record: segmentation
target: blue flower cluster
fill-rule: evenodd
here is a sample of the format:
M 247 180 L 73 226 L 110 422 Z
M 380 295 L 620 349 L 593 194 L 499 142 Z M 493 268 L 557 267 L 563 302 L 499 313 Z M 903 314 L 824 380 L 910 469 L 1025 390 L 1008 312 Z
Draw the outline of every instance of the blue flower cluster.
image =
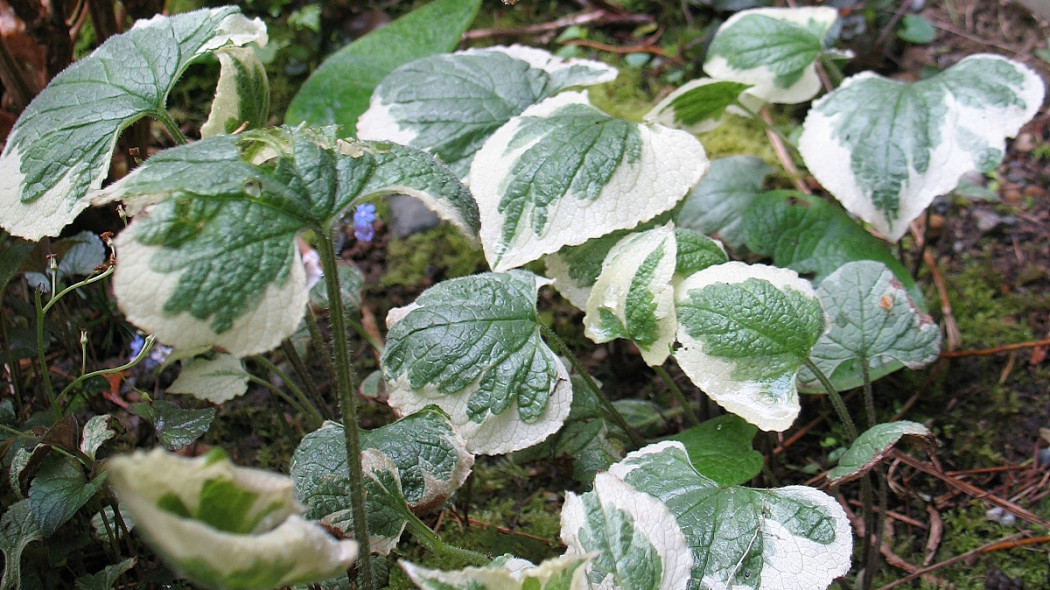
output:
M 355 210 L 353 217 L 353 222 L 354 234 L 357 240 L 366 242 L 370 242 L 374 237 L 374 229 L 373 224 L 376 218 L 376 208 L 374 204 L 370 203 L 364 203 L 358 205 Z

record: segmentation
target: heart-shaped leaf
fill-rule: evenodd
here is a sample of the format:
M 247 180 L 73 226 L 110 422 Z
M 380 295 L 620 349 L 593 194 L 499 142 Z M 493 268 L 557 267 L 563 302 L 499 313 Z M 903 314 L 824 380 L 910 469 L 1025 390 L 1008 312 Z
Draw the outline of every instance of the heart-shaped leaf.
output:
M 661 365 L 670 353 L 677 323 L 674 311 L 674 293 L 671 282 L 675 269 L 677 246 L 673 225 L 669 225 L 629 235 L 618 242 L 610 251 L 603 264 L 602 270 L 590 293 L 584 318 L 585 334 L 592 340 L 599 343 L 619 338 L 629 339 L 637 345 L 645 362 L 651 366 Z
M 70 457 L 54 455 L 45 459 L 43 465 L 34 477 L 30 486 L 28 498 L 35 519 L 45 537 L 51 536 L 58 528 L 67 521 L 101 489 L 105 476 L 101 475 L 92 480 L 88 480 L 80 463 Z
M 567 555 L 594 556 L 586 569 L 593 587 L 629 590 L 683 590 L 688 586 L 693 560 L 686 538 L 669 509 L 655 497 L 636 490 L 621 479 L 609 473 L 599 473 L 595 478 L 593 491 L 580 495 L 568 491 L 561 515 L 561 537 L 567 548 Z
M 5 560 L 2 578 L 0 578 L 0 587 L 5 590 L 22 587 L 21 572 L 21 556 L 26 547 L 32 542 L 43 538 L 43 534 L 33 515 L 29 505 L 29 500 L 25 499 L 12 504 L 4 513 L 0 521 L 0 550 L 4 554 Z
M 684 280 L 677 289 L 678 339 L 682 346 L 676 354 L 679 364 L 690 379 L 722 406 L 762 429 L 784 431 L 790 426 L 800 410 L 795 380 L 801 365 L 824 330 L 824 313 L 811 285 L 791 270 L 739 262 L 729 262 L 700 271 Z
M 535 303 L 541 279 L 522 270 L 505 273 L 489 273 L 443 281 L 423 292 L 412 305 L 392 311 L 387 319 L 389 330 L 381 361 L 388 386 L 390 404 L 404 415 L 434 403 L 447 412 L 458 431 L 465 437 L 470 453 L 499 454 L 531 446 L 558 430 L 569 412 L 573 396 L 566 368 L 540 337 L 540 325 Z
M 731 156 L 712 161 L 709 172 L 687 196 L 675 221 L 678 227 L 695 230 L 703 234 L 717 234 L 720 239 L 731 247 L 738 247 L 744 243 L 742 224 L 743 213 L 762 190 L 763 180 L 774 171 L 766 162 L 754 156 Z
M 878 424 L 862 433 L 839 458 L 838 465 L 827 473 L 829 482 L 837 485 L 854 479 L 870 471 L 903 436 L 918 437 L 928 444 L 933 437 L 929 430 L 921 424 L 909 421 Z
M 481 4 L 481 0 L 436 0 L 405 15 L 388 25 L 374 30 L 333 54 L 320 65 L 300 88 L 287 109 L 285 123 L 292 125 L 304 122 L 313 126 L 337 124 L 341 127 L 341 136 L 355 136 L 358 117 L 368 109 L 370 96 L 377 85 L 398 66 L 427 56 L 450 51 L 457 45 L 462 34 L 473 20 Z
M 694 467 L 698 472 L 722 485 L 738 485 L 748 481 L 761 472 L 764 460 L 764 456 L 752 447 L 752 441 L 757 430 L 755 426 L 732 414 L 725 415 L 710 419 L 671 438 L 682 443 L 685 448 Z
M 194 459 L 187 459 L 156 449 L 148 453 L 141 452 L 112 458 L 107 463 L 110 484 L 119 499 L 121 510 L 127 510 L 141 532 L 169 567 L 199 585 L 210 588 L 265 589 L 301 583 L 306 584 L 329 578 L 344 572 L 357 557 L 357 542 L 335 540 L 319 525 L 305 520 L 299 515 L 301 508 L 292 497 L 292 481 L 284 476 L 259 470 L 235 467 L 220 450 Z
M 393 141 L 432 152 L 462 177 L 466 177 L 473 155 L 494 131 L 528 107 L 571 86 L 586 86 L 614 80 L 617 74 L 616 68 L 595 61 L 557 58 L 544 50 L 516 45 L 509 47 L 492 47 L 424 58 L 398 67 L 380 83 L 373 94 L 369 110 L 362 115 L 358 123 L 358 138 Z
M 166 390 L 170 393 L 179 393 L 192 395 L 197 398 L 209 401 L 216 404 L 222 404 L 245 393 L 250 375 L 244 368 L 240 359 L 227 354 L 219 354 L 214 359 L 196 358 L 184 365 L 178 377 Z
M 283 128 L 237 136 L 219 136 L 162 152 L 106 191 L 105 198 L 169 197 L 136 219 L 116 240 L 120 261 L 114 279 L 114 293 L 129 320 L 177 349 L 219 345 L 236 358 L 268 350 L 295 332 L 302 318 L 308 297 L 305 275 L 295 240 L 299 231 L 309 228 L 325 232 L 352 203 L 370 195 L 400 192 L 420 197 L 440 215 L 472 235 L 478 228 L 476 207 L 465 187 L 431 155 L 392 144 L 334 141 L 322 132 Z M 276 144 L 286 150 L 257 165 L 249 161 L 261 148 Z
M 809 100 L 819 92 L 821 83 L 816 71 L 816 61 L 824 50 L 825 40 L 837 19 L 837 10 L 829 6 L 798 8 L 759 8 L 737 12 L 720 26 L 708 50 L 704 70 L 712 78 L 754 85 L 746 92 L 768 102 L 793 104 Z
M 909 84 L 866 72 L 848 78 L 838 89 L 816 102 L 808 112 L 798 146 L 809 170 L 848 210 L 874 226 L 891 241 L 900 240 L 909 225 L 936 197 L 954 189 L 962 175 L 972 170 L 987 171 L 997 166 L 1003 156 L 1006 137 L 1011 137 L 1039 110 L 1046 89 L 1041 77 L 1022 64 L 995 55 L 981 54 L 967 57 L 940 74 Z
M 690 82 L 677 89 L 658 103 L 645 117 L 646 121 L 687 130 L 694 134 L 705 133 L 716 128 L 722 123 L 725 113 L 740 102 L 741 94 L 751 87 L 750 84 L 707 78 L 701 78 Z
M 687 229 L 675 228 L 675 236 L 677 244 L 676 261 L 674 274 L 676 278 L 685 278 L 708 267 L 727 262 L 728 258 L 726 251 L 720 242 L 693 230 Z
M 259 19 L 249 21 L 230 6 L 140 21 L 128 32 L 111 37 L 94 52 L 63 71 L 28 105 L 11 132 L 0 160 L 0 224 L 12 234 L 35 240 L 56 234 L 90 204 L 86 197 L 92 189 L 98 189 L 109 172 L 111 155 L 121 130 L 144 116 L 169 120 L 163 104 L 178 79 L 195 59 L 226 45 L 266 44 L 265 27 Z
M 844 511 L 833 498 L 816 489 L 802 486 L 791 486 L 767 490 L 721 485 L 697 472 L 679 442 L 667 441 L 636 450 L 610 469 L 610 473 L 636 489 L 661 501 L 677 521 L 693 554 L 690 589 L 717 588 L 754 588 L 760 590 L 791 588 L 827 588 L 834 579 L 848 572 L 852 555 L 852 532 Z
M 673 207 L 707 170 L 707 159 L 701 144 L 688 132 L 615 119 L 589 105 L 583 93 L 565 92 L 531 107 L 496 131 L 475 156 L 468 182 L 476 198 L 482 219 L 481 241 L 490 265 L 496 271 L 514 268 L 568 245 L 576 245 L 619 229 L 628 229 Z
M 857 261 L 846 264 L 822 281 L 817 288 L 817 294 L 828 317 L 828 332 L 821 336 L 811 353 L 811 360 L 830 379 L 837 390 L 851 389 L 864 383 L 865 373 L 862 363 L 866 363 L 869 381 L 905 366 L 916 370 L 937 359 L 940 349 L 940 329 L 933 319 L 918 309 L 894 274 L 878 261 Z M 819 383 L 807 369 L 803 369 L 800 379 L 806 387 L 816 390 Z

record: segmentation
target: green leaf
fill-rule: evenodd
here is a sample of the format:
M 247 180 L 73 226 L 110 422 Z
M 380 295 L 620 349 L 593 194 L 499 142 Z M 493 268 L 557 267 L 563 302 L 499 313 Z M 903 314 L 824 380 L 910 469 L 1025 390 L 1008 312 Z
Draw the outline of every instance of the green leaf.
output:
M 937 359 L 940 351 L 940 330 L 936 322 L 917 307 L 896 277 L 881 263 L 873 261 L 856 261 L 842 266 L 819 284 L 817 294 L 829 319 L 829 329 L 814 346 L 811 359 L 839 391 L 862 386 L 866 379 L 862 364 L 866 362 L 869 381 L 898 369 L 903 365 L 913 369 L 920 368 Z M 805 386 L 816 391 L 820 382 L 805 368 L 799 377 Z
M 462 178 L 467 175 L 473 155 L 493 132 L 528 107 L 569 87 L 594 85 L 616 79 L 616 68 L 595 61 L 574 59 L 562 60 L 541 49 L 516 45 L 509 47 L 491 47 L 423 58 L 398 67 L 378 85 L 372 96 L 370 109 L 358 120 L 358 134 L 361 139 L 388 140 L 433 152 Z
M 904 436 L 918 437 L 928 444 L 933 437 L 929 430 L 921 424 L 909 421 L 898 421 L 898 422 L 878 424 L 862 433 L 839 459 L 837 466 L 828 472 L 827 476 L 830 483 L 837 485 L 857 478 L 866 473 L 879 463 L 887 452 Z
M 548 559 L 537 566 L 525 560 L 507 555 L 483 567 L 469 567 L 456 571 L 443 571 L 430 569 L 405 561 L 400 561 L 402 568 L 416 586 L 425 590 L 587 590 L 591 588 L 584 575 L 586 559 L 576 556 L 565 556 Z
M 936 30 L 930 22 L 921 16 L 916 14 L 905 14 L 901 21 L 900 29 L 897 32 L 897 36 L 904 41 L 915 44 L 928 44 L 933 42 L 936 38 Z
M 489 273 L 444 281 L 424 291 L 412 305 L 389 312 L 387 344 L 381 360 L 389 394 L 389 403 L 403 415 L 433 404 L 443 408 L 466 441 L 469 452 L 495 455 L 532 446 L 559 429 L 569 411 L 573 396 L 566 368 L 540 337 L 541 328 L 535 305 L 540 278 L 523 271 Z
M 592 239 L 575 246 L 566 246 L 545 258 L 547 276 L 553 280 L 552 285 L 571 303 L 579 309 L 584 310 L 592 288 L 600 273 L 604 261 L 612 247 L 623 238 L 635 231 L 626 229 L 611 232 L 603 236 Z
M 728 19 L 717 31 L 708 51 L 703 70 L 712 78 L 754 85 L 746 92 L 768 102 L 793 104 L 807 101 L 819 92 L 821 85 L 816 69 L 816 62 L 824 48 L 827 36 L 837 19 L 837 10 L 831 7 L 809 7 L 805 8 L 760 8 L 738 12 Z
M 727 262 L 728 257 L 721 243 L 694 230 L 675 228 L 675 237 L 677 244 L 676 261 L 674 273 L 675 277 L 684 278 L 708 267 Z
M 661 365 L 670 353 L 677 322 L 674 311 L 674 294 L 671 280 L 675 270 L 677 247 L 674 227 L 669 225 L 629 235 L 618 242 L 610 251 L 603 264 L 603 268 L 590 293 L 583 322 L 586 336 L 598 344 L 618 338 L 629 339 L 637 345 L 645 362 L 651 366 Z
M 108 190 L 105 199 L 169 197 L 135 220 L 115 241 L 122 260 L 114 276 L 114 290 L 121 308 L 132 322 L 176 349 L 218 345 L 236 357 L 267 351 L 295 332 L 303 316 L 308 296 L 303 267 L 295 240 L 298 232 L 308 227 L 326 231 L 358 198 L 402 192 L 418 198 L 471 236 L 478 230 L 477 208 L 465 187 L 434 157 L 410 148 L 388 144 L 334 141 L 327 135 L 332 129 L 317 131 L 283 128 L 235 136 L 219 136 L 162 152 Z M 255 166 L 249 161 L 261 151 L 270 157 Z
M 573 478 L 584 484 L 591 484 L 596 473 L 606 469 L 624 456 L 623 444 L 617 436 L 625 437 L 619 429 L 607 420 L 599 401 L 578 375 L 573 375 L 574 393 L 571 408 L 563 428 L 540 445 L 550 445 L 551 453 L 539 455 L 538 459 L 543 459 L 553 456 L 567 456 L 573 461 Z M 618 405 L 617 408 L 630 424 L 629 409 Z M 617 403 L 636 400 L 617 400 Z
M 265 127 L 268 121 L 270 96 L 269 84 L 265 69 L 259 58 L 255 49 L 251 47 L 226 47 L 215 52 L 220 64 L 220 76 L 208 120 L 202 126 L 200 132 L 202 138 L 231 133 L 241 128 L 254 129 Z
M 499 129 L 476 154 L 468 182 L 478 202 L 482 220 L 481 241 L 491 267 L 498 271 L 514 268 L 568 245 L 576 245 L 619 229 L 628 229 L 673 207 L 707 170 L 707 160 L 702 145 L 688 132 L 614 119 L 588 104 L 583 93 L 565 92 L 531 107 Z
M 844 511 L 833 498 L 816 489 L 803 486 L 791 486 L 767 490 L 721 485 L 697 472 L 680 442 L 668 441 L 646 447 L 630 454 L 609 472 L 636 489 L 661 501 L 677 521 L 693 554 L 690 589 L 713 588 L 753 588 L 763 590 L 787 588 L 825 588 L 849 570 L 852 553 L 852 532 Z
M 638 491 L 610 473 L 600 473 L 595 478 L 593 491 L 580 495 L 568 491 L 561 515 L 561 537 L 567 548 L 567 555 L 585 556 L 595 554 L 587 569 L 592 587 L 619 588 L 626 590 L 684 590 L 687 586 L 693 561 L 685 536 L 666 506 L 651 495 Z
M 786 431 L 800 410 L 795 381 L 799 368 L 824 330 L 824 313 L 811 285 L 793 271 L 767 266 L 730 262 L 705 269 L 685 279 L 677 288 L 678 340 L 682 346 L 676 354 L 679 364 L 690 379 L 720 405 L 764 430 Z
M 724 119 L 724 114 L 739 102 L 742 93 L 751 88 L 750 84 L 706 78 L 701 78 L 690 82 L 677 89 L 657 104 L 645 117 L 645 121 L 684 129 L 696 134 L 708 132 L 718 127 Z
M 892 80 L 867 72 L 847 78 L 839 88 L 816 102 L 808 112 L 797 147 L 810 171 L 848 210 L 868 222 L 894 243 L 906 233 L 909 222 L 921 214 L 936 196 L 950 192 L 967 171 L 989 171 L 1002 161 L 1006 137 L 1012 137 L 1040 109 L 1045 91 L 1043 79 L 1025 65 L 998 56 L 981 54 L 967 57 L 942 73 L 910 84 Z
M 0 521 L 0 549 L 5 557 L 3 575 L 0 579 L 0 590 L 9 590 L 21 588 L 21 556 L 24 550 L 31 542 L 42 539 L 44 535 L 36 521 L 30 508 L 30 500 L 22 500 L 11 505 L 4 513 Z
M 75 582 L 77 590 L 109 590 L 114 587 L 121 576 L 132 568 L 133 568 L 136 562 L 136 558 L 132 557 L 124 560 L 118 563 L 106 566 L 102 571 L 77 578 Z
M 121 510 L 127 510 L 146 539 L 171 569 L 198 585 L 208 588 L 259 590 L 300 583 L 307 584 L 335 576 L 345 571 L 357 557 L 357 544 L 352 541 L 336 541 L 315 523 L 308 522 L 299 515 L 301 508 L 292 497 L 292 481 L 284 476 L 259 470 L 236 467 L 220 451 L 190 460 L 156 449 L 148 453 L 141 452 L 112 458 L 107 462 L 110 484 L 120 501 Z
M 197 357 L 188 361 L 183 367 L 178 377 L 166 390 L 170 393 L 190 394 L 198 399 L 206 400 L 216 404 L 222 404 L 245 393 L 250 375 L 244 368 L 240 359 L 224 354 L 220 354 L 211 359 Z
M 473 20 L 480 5 L 480 0 L 435 0 L 385 26 L 375 30 L 348 45 L 325 60 L 300 88 L 287 110 L 285 122 L 292 125 L 304 122 L 312 126 L 339 124 L 343 136 L 355 136 L 358 117 L 367 110 L 373 90 L 388 74 L 401 65 L 423 57 L 450 51 L 455 48 L 462 34 Z
M 85 455 L 91 459 L 95 459 L 98 448 L 107 441 L 115 436 L 116 432 L 110 428 L 108 423 L 111 417 L 109 414 L 103 414 L 92 416 L 83 427 L 82 440 L 80 445 L 80 449 Z
M 676 220 L 678 228 L 692 229 L 703 234 L 717 234 L 723 242 L 734 248 L 743 244 L 744 240 L 741 222 L 743 213 L 761 191 L 764 179 L 774 171 L 766 162 L 754 156 L 733 156 L 712 160 L 710 170 L 686 198 Z
M 839 208 L 821 199 L 793 191 L 774 191 L 755 196 L 743 213 L 741 221 L 742 235 L 747 247 L 752 251 L 772 257 L 774 265 L 813 275 L 814 282 L 823 280 L 846 263 L 861 260 L 875 260 L 890 268 L 920 307 L 924 307 L 921 290 L 884 242 L 874 237 Z
M 7 284 L 20 270 L 23 263 L 32 251 L 36 244 L 32 242 L 26 241 L 8 236 L 5 231 L 0 234 L 0 239 L 4 245 L 0 250 L 0 291 L 4 290 Z
M 682 443 L 694 468 L 701 474 L 724 486 L 738 485 L 747 482 L 761 472 L 764 459 L 762 454 L 752 448 L 752 442 L 757 428 L 735 415 L 727 414 L 706 421 L 670 438 Z
M 405 499 L 413 511 L 423 514 L 441 505 L 463 484 L 473 465 L 473 456 L 466 451 L 464 441 L 454 430 L 447 416 L 440 410 L 431 406 L 384 427 L 361 433 L 362 448 L 377 450 L 388 456 L 395 464 Z M 327 478 L 349 479 L 343 426 L 327 421 L 321 428 L 305 436 L 292 457 L 290 471 L 299 499 L 306 499 L 312 486 Z M 342 509 L 350 509 L 347 503 Z
M 122 129 L 144 116 L 167 119 L 163 103 L 178 79 L 193 61 L 228 44 L 266 43 L 265 27 L 259 19 L 249 21 L 232 6 L 140 21 L 128 32 L 110 37 L 103 45 L 56 76 L 23 112 L 9 136 L 0 161 L 0 223 L 13 234 L 33 240 L 57 234 L 88 205 L 89 192 L 100 187 L 108 172 L 113 149 Z
M 207 408 L 198 410 L 182 408 L 175 404 L 164 400 L 155 400 L 151 402 L 138 402 L 130 405 L 128 410 L 134 414 L 146 419 L 154 425 L 158 439 L 168 450 L 177 450 L 182 448 L 196 440 L 208 430 L 217 413 L 217 408 Z
M 55 533 L 61 525 L 67 521 L 100 490 L 105 476 L 100 476 L 90 482 L 86 477 L 80 463 L 72 458 L 61 456 L 52 456 L 45 460 L 44 464 L 34 477 L 29 490 L 28 501 L 35 520 L 43 536 L 48 537 Z

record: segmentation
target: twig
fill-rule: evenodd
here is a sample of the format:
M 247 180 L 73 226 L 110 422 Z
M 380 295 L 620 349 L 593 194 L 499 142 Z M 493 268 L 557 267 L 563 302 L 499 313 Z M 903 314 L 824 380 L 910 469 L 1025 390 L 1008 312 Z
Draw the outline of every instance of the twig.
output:
M 1002 508 L 1020 518 L 1045 528 L 1050 528 L 1050 523 L 1042 519 L 1038 516 L 1011 502 L 954 477 L 949 476 L 943 472 L 933 468 L 914 458 L 895 449 L 891 449 L 888 455 L 944 482 L 950 486 L 962 491 L 978 499 Z
M 975 356 L 989 356 L 1024 349 L 1045 346 L 1050 346 L 1050 339 L 1037 340 L 1005 345 L 984 349 L 945 351 L 940 354 L 940 358 L 955 358 Z
M 813 193 L 805 183 L 793 161 L 782 138 L 774 131 L 771 115 L 768 106 L 762 109 L 760 114 L 762 119 L 766 124 L 765 130 L 772 147 L 778 159 L 784 168 L 792 178 L 797 189 L 805 194 Z
M 976 43 L 996 48 L 1023 57 L 1023 55 L 1014 48 L 1009 46 L 981 38 L 958 29 L 949 24 L 938 21 L 930 20 L 931 24 L 936 28 L 963 38 Z
M 880 588 L 877 590 L 889 590 L 935 571 L 964 560 L 974 556 L 1023 545 L 1050 542 L 1050 537 L 1042 537 L 1031 539 L 1026 539 L 1020 543 L 1013 542 L 1024 535 L 1024 533 L 1015 533 L 997 541 L 987 544 L 933 565 L 919 569 L 902 578 Z
M 530 36 L 557 31 L 572 26 L 591 25 L 626 24 L 645 24 L 653 22 L 653 17 L 649 15 L 619 14 L 605 10 L 597 10 L 568 16 L 545 23 L 510 29 L 491 28 L 468 31 L 461 37 L 462 41 L 468 41 L 498 37 Z

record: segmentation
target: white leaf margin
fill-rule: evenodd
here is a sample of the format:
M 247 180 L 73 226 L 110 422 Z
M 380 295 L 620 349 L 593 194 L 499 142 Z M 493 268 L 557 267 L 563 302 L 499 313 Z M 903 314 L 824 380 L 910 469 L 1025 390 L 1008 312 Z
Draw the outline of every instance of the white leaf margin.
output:
M 890 220 L 876 207 L 870 196 L 854 177 L 850 164 L 852 157 L 851 149 L 833 140 L 837 120 L 850 114 L 827 117 L 820 108 L 834 97 L 837 91 L 873 78 L 883 78 L 872 72 L 864 72 L 847 78 L 838 89 L 816 101 L 808 111 L 798 143 L 798 149 L 807 167 L 817 180 L 849 211 L 871 224 L 891 242 L 897 242 L 906 233 L 909 223 L 920 215 L 937 196 L 947 193 L 956 187 L 961 177 L 974 169 L 974 153 L 966 148 L 961 136 L 966 132 L 984 140 L 986 144 L 978 147 L 992 147 L 1005 151 L 1005 137 L 1014 137 L 1023 125 L 1040 110 L 1045 93 L 1045 83 L 1041 77 L 1025 65 L 994 54 L 975 54 L 962 59 L 956 65 L 973 60 L 1001 60 L 1013 66 L 1026 78 L 1019 94 L 1026 104 L 1025 108 L 995 109 L 989 105 L 982 109 L 969 108 L 956 101 L 951 93 L 946 93 L 948 100 L 946 121 L 940 133 L 946 138 L 932 151 L 927 173 L 919 174 L 912 168 L 899 198 L 898 219 Z
M 55 236 L 81 212 L 91 204 L 91 195 L 98 190 L 109 173 L 109 165 L 101 167 L 90 181 L 87 194 L 75 199 L 70 199 L 73 177 L 84 174 L 85 162 L 81 161 L 68 168 L 60 180 L 30 203 L 23 203 L 19 197 L 23 193 L 25 176 L 21 171 L 22 158 L 17 145 L 9 142 L 0 158 L 0 195 L 6 195 L 0 199 L 0 219 L 4 228 L 11 234 L 36 242 L 47 236 Z M 267 45 L 268 39 L 265 25 L 259 18 L 249 19 L 238 12 L 225 17 L 217 28 L 216 35 L 207 42 L 192 56 L 191 60 L 229 44 L 240 46 L 255 43 L 261 47 Z M 158 27 L 171 17 L 158 15 L 146 20 L 139 20 L 133 25 L 132 30 Z M 114 133 L 110 141 L 107 153 L 112 153 L 119 138 L 120 132 Z M 216 7 L 212 13 L 224 10 Z
M 153 271 L 149 261 L 156 256 L 163 256 L 164 247 L 139 243 L 135 236 L 136 225 L 134 221 L 112 242 L 118 255 L 118 263 L 113 278 L 113 292 L 128 321 L 157 337 L 159 341 L 179 350 L 216 346 L 239 358 L 269 351 L 295 332 L 303 317 L 309 297 L 305 272 L 298 249 L 293 245 L 294 259 L 290 266 L 288 276 L 283 284 L 270 283 L 263 292 L 256 305 L 234 320 L 230 328 L 219 335 L 213 331 L 208 320 L 200 320 L 185 311 L 172 315 L 164 310 L 165 303 L 178 289 L 179 279 L 186 270 L 167 273 Z
M 798 81 L 788 88 L 780 88 L 774 83 L 777 75 L 765 66 L 743 70 L 732 68 L 724 56 L 710 54 L 703 66 L 704 71 L 713 78 L 721 80 L 730 80 L 754 85 L 745 94 L 767 102 L 783 104 L 795 104 L 808 101 L 819 93 L 822 83 L 817 72 L 815 62 L 807 66 Z M 834 8 L 826 6 L 791 8 L 757 8 L 739 11 L 724 22 L 719 28 L 716 35 L 737 25 L 739 20 L 752 15 L 760 15 L 805 27 L 810 20 L 823 24 L 825 33 L 831 29 L 838 17 L 838 11 Z
M 795 383 L 798 372 L 774 383 L 751 381 L 740 382 L 732 377 L 737 363 L 704 353 L 704 343 L 690 336 L 685 326 L 679 323 L 677 338 L 681 346 L 675 353 L 679 365 L 689 378 L 719 405 L 764 430 L 781 432 L 790 427 L 800 412 L 800 404 Z M 690 291 L 703 288 L 717 283 L 736 284 L 752 279 L 759 279 L 770 283 L 780 291 L 791 290 L 818 301 L 817 295 L 811 283 L 792 270 L 758 264 L 750 265 L 736 260 L 702 270 L 688 277 L 679 284 L 676 290 L 676 305 L 688 301 Z M 770 386 L 786 396 L 783 400 L 770 395 L 765 390 Z
M 576 556 L 562 556 L 545 560 L 540 565 L 534 565 L 526 560 L 514 557 L 501 564 L 478 567 L 469 567 L 456 571 L 444 571 L 427 568 L 402 560 L 399 564 L 411 580 L 420 588 L 471 588 L 470 583 L 476 583 L 486 590 L 515 590 L 523 588 L 525 581 L 530 579 L 538 581 L 542 589 L 549 581 L 566 569 L 575 568 L 567 590 L 592 590 L 585 576 L 585 568 L 579 564 L 587 559 Z
M 531 142 L 513 150 L 508 147 L 518 133 L 523 117 L 546 117 L 567 106 L 575 104 L 590 105 L 585 93 L 569 91 L 557 95 L 530 107 L 495 132 L 475 155 L 467 182 L 477 201 L 481 219 L 481 239 L 486 258 L 494 271 L 510 270 L 555 252 L 563 246 L 580 244 L 618 229 L 628 229 L 674 207 L 707 171 L 709 164 L 704 148 L 692 134 L 658 125 L 639 124 L 642 156 L 631 166 L 622 161 L 595 200 L 581 200 L 565 194 L 548 206 L 548 226 L 537 236 L 527 223 L 520 225 L 510 244 L 502 244 L 502 233 L 505 217 L 498 210 L 502 194 L 500 186 L 521 155 L 536 142 Z M 527 206 L 522 217 L 527 217 L 531 209 Z
M 585 309 L 586 313 L 583 320 L 586 336 L 596 343 L 611 341 L 613 336 L 600 331 L 599 309 L 606 309 L 619 319 L 622 325 L 627 326 L 626 301 L 636 274 L 648 256 L 658 248 L 663 248 L 664 252 L 654 271 L 653 280 L 647 287 L 657 306 L 654 312 L 659 335 L 656 341 L 645 347 L 636 342 L 644 360 L 650 366 L 661 365 L 670 354 L 677 326 L 672 281 L 676 265 L 677 243 L 673 224 L 669 223 L 661 227 L 639 233 L 631 234 L 620 240 L 609 252 L 603 264 L 602 272 L 591 289 Z
M 802 502 L 818 505 L 826 509 L 834 522 L 836 545 L 829 547 L 792 534 L 786 527 L 770 519 L 764 519 L 762 523 L 764 565 L 757 586 L 759 590 L 799 589 L 806 588 L 820 589 L 828 587 L 835 579 L 849 572 L 853 550 L 853 532 L 845 512 L 836 500 L 820 490 L 806 486 L 795 485 L 767 490 L 753 490 L 773 495 L 792 498 Z M 632 452 L 609 468 L 609 473 L 622 480 L 626 480 L 628 474 L 652 459 L 646 458 L 668 452 L 681 454 L 678 463 L 693 466 L 682 442 L 668 440 L 652 444 Z M 727 589 L 720 580 L 700 580 L 698 587 Z
M 633 518 L 635 527 L 648 539 L 660 557 L 662 573 L 659 590 L 685 590 L 690 580 L 690 573 L 693 566 L 692 554 L 685 537 L 678 524 L 666 505 L 648 494 L 638 491 L 609 471 L 596 474 L 592 493 L 596 494 L 604 512 L 609 507 L 626 513 Z M 579 496 L 571 492 L 567 492 L 561 515 L 561 538 L 567 547 L 566 556 L 583 556 L 588 555 L 579 538 L 579 531 L 586 526 L 586 511 Z M 598 586 L 602 590 L 620 589 L 611 572 Z

